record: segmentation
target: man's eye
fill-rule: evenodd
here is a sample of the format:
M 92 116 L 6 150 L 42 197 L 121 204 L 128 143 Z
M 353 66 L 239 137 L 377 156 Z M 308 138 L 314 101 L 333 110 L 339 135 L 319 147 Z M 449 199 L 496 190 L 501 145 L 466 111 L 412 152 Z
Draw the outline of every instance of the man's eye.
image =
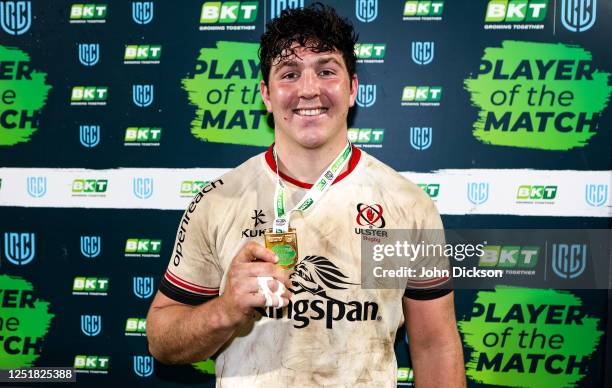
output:
M 331 70 L 323 70 L 318 73 L 322 76 L 327 76 L 334 75 L 334 72 Z
M 297 73 L 291 72 L 292 73 L 287 73 L 282 76 L 283 79 L 294 79 L 298 77 Z

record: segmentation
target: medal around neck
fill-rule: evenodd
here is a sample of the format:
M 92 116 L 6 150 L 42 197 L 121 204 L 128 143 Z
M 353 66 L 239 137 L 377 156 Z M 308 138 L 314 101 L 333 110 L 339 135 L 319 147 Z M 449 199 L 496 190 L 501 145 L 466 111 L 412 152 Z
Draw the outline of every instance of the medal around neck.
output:
M 344 167 L 350 158 L 352 152 L 352 148 L 349 141 L 345 147 L 325 170 L 313 186 L 304 196 L 293 209 L 286 211 L 285 206 L 285 187 L 280 177 L 278 170 L 278 157 L 275 149 L 274 154 L 276 165 L 276 172 L 277 182 L 274 200 L 275 217 L 273 228 L 267 229 L 264 235 L 266 248 L 272 250 L 279 258 L 277 265 L 286 269 L 292 269 L 298 261 L 298 250 L 297 231 L 293 228 L 289 227 L 290 216 L 293 211 L 299 211 L 304 212 L 311 208 L 325 193 L 330 187 L 339 173 Z

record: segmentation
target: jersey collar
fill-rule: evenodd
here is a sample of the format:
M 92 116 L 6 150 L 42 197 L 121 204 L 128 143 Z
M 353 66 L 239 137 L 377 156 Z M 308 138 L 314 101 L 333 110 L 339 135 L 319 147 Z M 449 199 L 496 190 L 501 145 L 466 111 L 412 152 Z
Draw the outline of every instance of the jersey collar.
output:
M 352 146 L 352 151 L 351 156 L 348 162 L 347 170 L 340 174 L 336 178 L 332 184 L 334 184 L 340 181 L 350 174 L 354 170 L 358 163 L 360 159 L 361 155 L 361 150 L 353 145 Z M 306 189 L 309 189 L 314 185 L 309 183 L 303 182 L 289 176 L 280 171 L 279 170 L 279 174 L 282 179 L 296 186 Z M 274 142 L 268 149 L 265 153 L 265 159 L 269 167 L 270 167 L 274 174 L 276 174 L 276 164 L 273 153 Z

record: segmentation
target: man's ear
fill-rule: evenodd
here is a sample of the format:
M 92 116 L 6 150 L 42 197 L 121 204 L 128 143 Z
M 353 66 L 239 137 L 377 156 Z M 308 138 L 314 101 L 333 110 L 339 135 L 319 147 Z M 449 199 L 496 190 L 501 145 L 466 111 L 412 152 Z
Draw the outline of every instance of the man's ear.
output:
M 351 83 L 350 87 L 349 106 L 352 107 L 354 106 L 358 88 L 358 83 L 359 85 L 357 73 L 356 75 L 355 73 L 351 78 L 350 83 Z
M 272 108 L 270 100 L 269 91 L 268 87 L 263 79 L 260 82 L 260 93 L 263 101 L 266 107 L 267 111 L 271 113 L 272 112 Z

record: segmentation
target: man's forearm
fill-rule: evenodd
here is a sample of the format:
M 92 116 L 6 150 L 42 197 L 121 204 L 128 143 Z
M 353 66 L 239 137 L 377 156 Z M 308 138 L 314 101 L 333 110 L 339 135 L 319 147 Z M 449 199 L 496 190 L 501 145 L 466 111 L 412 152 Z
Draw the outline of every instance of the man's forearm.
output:
M 230 339 L 237 327 L 231 324 L 224 313 L 220 298 L 216 298 L 198 306 L 180 306 L 174 305 L 151 309 L 147 318 L 147 333 L 150 353 L 157 359 L 165 363 L 173 364 L 197 362 L 209 358 L 225 343 Z
M 415 381 L 416 388 L 441 387 L 466 387 L 466 380 L 462 347 L 458 336 L 454 340 L 444 343 L 438 343 L 420 344 L 417 342 L 410 341 L 410 353 L 414 371 Z

